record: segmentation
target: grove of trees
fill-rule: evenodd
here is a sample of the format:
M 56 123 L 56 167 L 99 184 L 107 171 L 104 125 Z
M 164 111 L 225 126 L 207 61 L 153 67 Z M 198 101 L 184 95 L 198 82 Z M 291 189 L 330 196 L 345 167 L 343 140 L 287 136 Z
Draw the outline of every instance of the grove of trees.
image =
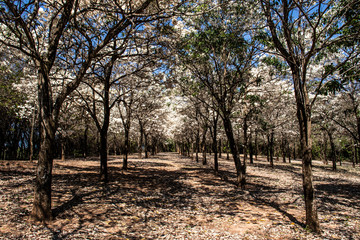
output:
M 108 172 L 108 154 L 123 155 L 123 170 L 128 170 L 128 155 L 135 152 L 145 158 L 160 151 L 177 151 L 208 165 L 207 153 L 212 153 L 215 175 L 222 168 L 219 159 L 223 153 L 233 159 L 237 186 L 246 189 L 246 166 L 255 162 L 258 155 L 265 155 L 271 167 L 275 164 L 274 159 L 281 157 L 284 162 L 301 158 L 306 220 L 306 225 L 311 231 L 321 232 L 312 173 L 312 159 L 321 159 L 326 165 L 330 160 L 333 170 L 347 160 L 355 167 L 359 166 L 360 149 L 359 26 L 360 4 L 358 0 L 311 1 L 283 0 L 279 1 L 261 0 L 240 1 L 184 0 L 163 1 L 159 0 L 65 0 L 61 1 L 43 0 L 25 1 L 1 0 L 0 5 L 0 114 L 0 159 L 37 159 L 32 219 L 46 222 L 52 219 L 51 195 L 53 159 L 99 157 L 99 179 L 105 184 L 112 179 Z

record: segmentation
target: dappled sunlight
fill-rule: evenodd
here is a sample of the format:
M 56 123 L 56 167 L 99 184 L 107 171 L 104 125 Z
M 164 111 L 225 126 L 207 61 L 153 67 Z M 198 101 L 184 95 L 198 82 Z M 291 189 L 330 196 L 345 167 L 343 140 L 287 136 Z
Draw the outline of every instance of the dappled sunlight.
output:
M 1 193 L 0 210 L 2 215 L 0 233 L 5 238 L 27 237 L 32 238 L 79 239 L 85 237 L 92 239 L 135 239 L 142 238 L 149 239 L 170 238 L 211 239 L 221 238 L 232 239 L 241 239 L 245 237 L 257 236 L 263 239 L 277 238 L 312 237 L 303 229 L 305 220 L 301 184 L 301 170 L 298 162 L 288 163 L 275 162 L 275 167 L 271 169 L 265 159 L 260 159 L 253 165 L 248 165 L 248 182 L 246 191 L 235 187 L 234 182 L 235 174 L 230 160 L 220 159 L 220 173 L 216 175 L 210 165 L 206 166 L 174 153 L 162 153 L 147 159 L 140 159 L 135 155 L 129 156 L 129 171 L 122 171 L 122 158 L 118 156 L 109 156 L 110 182 L 105 185 L 99 181 L 99 161 L 95 159 L 84 160 L 74 159 L 64 161 L 54 160 L 53 191 L 53 206 L 54 220 L 45 226 L 29 223 L 27 219 L 30 213 L 33 194 L 32 189 L 33 174 L 35 163 L 23 162 L 2 162 L 1 167 Z M 319 205 L 319 215 L 325 236 L 352 237 L 359 233 L 360 197 L 358 192 L 360 177 L 356 177 L 351 173 L 334 173 L 326 178 L 327 170 L 315 166 L 316 182 Z M 229 176 L 226 182 L 221 176 Z

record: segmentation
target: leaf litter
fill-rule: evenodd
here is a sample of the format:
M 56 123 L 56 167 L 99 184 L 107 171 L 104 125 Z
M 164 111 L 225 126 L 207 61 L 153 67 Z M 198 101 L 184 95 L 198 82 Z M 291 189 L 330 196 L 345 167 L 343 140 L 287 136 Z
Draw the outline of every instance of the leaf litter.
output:
M 247 166 L 247 189 L 242 190 L 235 187 L 235 173 L 232 160 L 220 159 L 220 172 L 215 174 L 210 164 L 205 166 L 189 158 L 173 153 L 161 153 L 146 159 L 139 159 L 137 155 L 130 155 L 130 167 L 128 171 L 122 171 L 122 156 L 109 156 L 109 166 L 110 182 L 106 185 L 98 181 L 99 160 L 95 158 L 85 159 L 70 159 L 65 161 L 55 160 L 53 172 L 53 205 L 54 219 L 50 224 L 44 225 L 28 221 L 33 199 L 33 183 L 36 164 L 25 161 L 0 161 L 0 239 L 360 239 L 360 179 L 358 167 L 354 169 L 344 163 L 337 172 L 331 171 L 331 167 L 315 161 L 313 170 L 319 216 L 322 234 L 315 234 L 307 231 L 304 227 L 305 217 L 301 178 L 301 161 L 293 161 L 289 163 L 275 162 L 275 167 L 271 168 L 265 159 L 260 158 L 253 164 Z M 208 155 L 209 161 L 213 155 Z

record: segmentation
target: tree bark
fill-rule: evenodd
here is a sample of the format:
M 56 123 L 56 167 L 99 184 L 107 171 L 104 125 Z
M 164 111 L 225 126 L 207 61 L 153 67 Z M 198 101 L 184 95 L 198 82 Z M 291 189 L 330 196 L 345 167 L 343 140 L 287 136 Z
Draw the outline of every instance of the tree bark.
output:
M 144 131 L 144 148 L 145 158 L 148 158 L 148 133 L 147 135 Z M 178 148 L 179 149 L 178 153 L 179 151 L 179 155 L 181 153 L 180 150 L 179 146 Z M 178 146 L 178 143 L 177 145 Z
M 143 128 L 141 120 L 139 120 L 140 132 L 139 142 L 138 151 L 139 157 L 141 160 L 142 156 L 142 152 L 143 136 L 144 134 L 143 135 L 143 131 L 144 133 Z
M 65 140 L 62 136 L 61 138 L 61 161 L 65 161 L 66 160 L 65 151 L 66 151 Z
M 286 151 L 287 153 L 286 149 L 287 145 L 287 141 L 283 135 L 282 137 L 282 143 L 281 147 L 282 153 L 283 163 L 286 163 Z
M 327 132 L 329 139 L 330 143 L 331 151 L 330 157 L 332 162 L 332 170 L 335 171 L 337 170 L 336 159 L 336 149 L 334 141 L 332 132 L 328 128 Z
M 88 132 L 89 127 L 87 123 L 84 131 L 83 147 L 83 155 L 85 159 L 88 157 Z
M 50 86 L 49 79 L 40 74 L 39 75 L 39 94 L 38 98 L 39 104 L 40 137 L 41 138 L 39 157 L 36 170 L 36 174 L 34 192 L 34 200 L 31 215 L 32 220 L 46 222 L 52 220 L 51 201 L 52 167 L 53 169 L 53 153 L 55 136 L 56 126 L 56 118 L 54 121 L 52 114 L 52 102 L 50 94 Z
M 271 132 L 270 136 L 269 149 L 269 153 L 270 167 L 272 167 L 273 169 L 274 165 L 274 129 L 272 129 Z
M 219 147 L 219 151 L 218 149 L 219 154 L 219 158 L 223 157 L 222 156 L 222 149 L 223 151 L 222 146 L 222 141 L 220 137 L 218 145 Z
M 305 86 L 301 84 L 300 73 L 293 68 L 293 76 L 295 91 L 295 95 L 297 106 L 297 115 L 299 124 L 300 132 L 300 141 L 302 156 L 302 167 L 303 187 L 305 202 L 306 220 L 306 224 L 308 228 L 312 231 L 316 232 L 320 232 L 320 227 L 319 223 L 316 203 L 315 194 L 313 183 L 312 166 L 312 150 L 311 127 L 311 110 L 310 103 L 307 91 Z
M 291 152 L 290 145 L 290 141 L 288 141 L 287 144 L 287 148 L 288 158 L 288 162 L 291 163 Z
M 32 114 L 31 125 L 31 129 L 29 143 L 29 147 L 30 153 L 29 158 L 30 162 L 33 162 L 34 146 L 34 142 L 33 138 L 34 134 L 36 113 L 36 104 L 34 104 L 34 108 Z
M 199 158 L 200 146 L 200 131 L 198 127 L 196 137 L 196 162 L 199 162 Z
M 253 155 L 254 149 L 253 151 L 252 136 L 252 131 L 250 131 L 249 140 L 249 150 L 250 160 L 250 164 L 253 164 L 254 163 L 253 159 Z
M 129 144 L 129 129 L 125 129 L 125 139 L 124 144 L 125 142 L 124 152 L 123 165 L 122 169 L 125 170 L 129 169 L 128 168 L 128 160 Z
M 244 141 L 243 147 L 244 145 L 243 154 L 243 164 L 246 165 L 248 150 L 248 138 L 247 134 L 248 128 L 247 119 L 247 115 L 244 119 L 243 129 Z
M 325 132 L 322 134 L 324 134 L 323 139 L 323 154 L 324 164 L 328 165 L 326 164 L 328 164 L 327 153 L 327 145 L 328 147 L 327 138 Z
M 237 186 L 241 186 L 241 189 L 245 189 L 246 181 L 246 170 L 245 166 L 242 165 L 239 154 L 238 150 L 234 136 L 231 121 L 228 115 L 225 115 L 223 118 L 224 129 L 228 139 L 230 149 L 233 156 L 234 161 L 236 170 L 237 180 Z
M 216 174 L 218 171 L 218 151 L 217 134 L 217 120 L 214 124 L 213 129 L 213 144 L 212 142 L 214 157 L 214 167 Z
M 258 133 L 255 129 L 255 159 L 257 162 L 258 151 L 259 153 L 258 142 Z
M 209 128 L 205 127 L 204 130 L 202 137 L 202 139 L 201 143 L 203 155 L 202 164 L 205 165 L 207 164 L 206 147 L 206 137 L 207 129 Z
M 107 157 L 107 129 L 101 129 L 100 134 L 100 180 L 106 183 L 108 182 L 108 176 Z

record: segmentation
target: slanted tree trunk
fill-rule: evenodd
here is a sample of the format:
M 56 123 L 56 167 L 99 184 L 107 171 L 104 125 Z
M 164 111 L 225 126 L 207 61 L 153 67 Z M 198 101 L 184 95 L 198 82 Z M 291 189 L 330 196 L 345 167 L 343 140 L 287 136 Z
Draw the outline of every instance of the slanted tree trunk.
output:
M 243 189 L 245 189 L 246 181 L 246 170 L 245 166 L 243 166 L 240 160 L 239 152 L 236 143 L 233 132 L 233 130 L 231 122 L 230 117 L 228 114 L 224 114 L 223 119 L 224 128 L 228 139 L 230 149 L 233 156 L 234 161 L 236 170 L 237 180 L 237 185 L 241 187 Z

